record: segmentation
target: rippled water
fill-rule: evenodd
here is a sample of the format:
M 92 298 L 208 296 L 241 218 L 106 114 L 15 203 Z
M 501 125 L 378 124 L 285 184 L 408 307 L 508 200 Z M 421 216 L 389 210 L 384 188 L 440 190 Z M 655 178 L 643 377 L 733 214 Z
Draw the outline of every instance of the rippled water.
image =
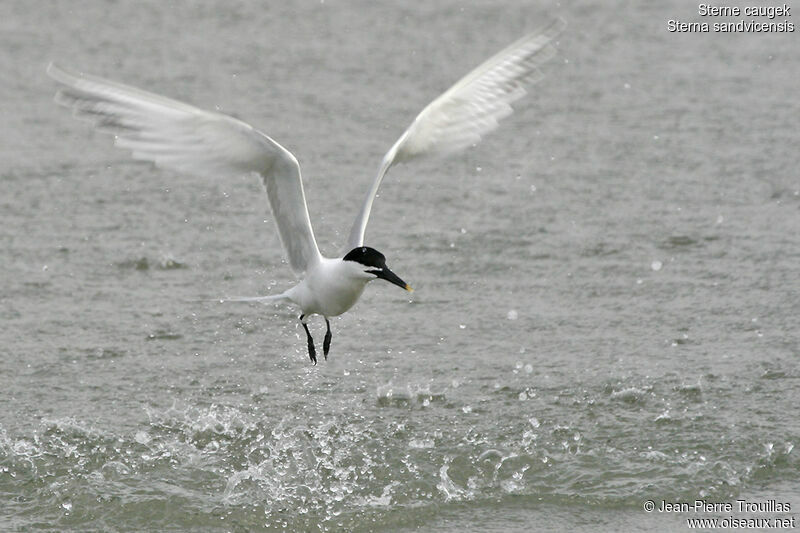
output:
M 226 3 L 92 2 L 8 3 L 0 7 L 0 65 L 10 81 L 1 85 L 0 258 L 0 530 L 114 531 L 384 530 L 569 531 L 628 530 L 686 531 L 683 515 L 646 514 L 644 500 L 779 500 L 800 508 L 799 443 L 800 185 L 797 172 L 798 60 L 794 35 L 676 35 L 665 30 L 669 18 L 691 19 L 690 7 L 677 2 L 535 5 L 498 1 L 400 6 L 385 2 Z M 331 359 L 312 368 L 293 311 L 253 305 L 223 305 L 203 300 L 281 290 L 292 283 L 258 185 L 245 178 L 217 182 L 172 174 L 134 163 L 51 103 L 54 86 L 43 73 L 50 59 L 234 114 L 257 125 L 295 152 L 303 165 L 311 214 L 323 252 L 335 253 L 380 155 L 426 102 L 479 61 L 556 12 L 570 22 L 546 77 L 497 133 L 462 157 L 393 168 L 375 208 L 367 239 L 416 290 L 412 297 L 387 284 L 372 284 L 354 311 L 335 321 Z

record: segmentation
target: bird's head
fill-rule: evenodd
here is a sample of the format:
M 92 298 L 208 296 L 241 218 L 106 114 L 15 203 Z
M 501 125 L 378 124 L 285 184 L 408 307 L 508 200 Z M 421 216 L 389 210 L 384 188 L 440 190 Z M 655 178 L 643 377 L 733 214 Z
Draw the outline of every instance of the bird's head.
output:
M 414 290 L 386 266 L 386 260 L 384 255 L 373 248 L 362 246 L 353 249 L 343 257 L 343 261 L 348 262 L 352 262 L 354 266 L 370 280 L 380 278 L 390 282 L 408 291 Z

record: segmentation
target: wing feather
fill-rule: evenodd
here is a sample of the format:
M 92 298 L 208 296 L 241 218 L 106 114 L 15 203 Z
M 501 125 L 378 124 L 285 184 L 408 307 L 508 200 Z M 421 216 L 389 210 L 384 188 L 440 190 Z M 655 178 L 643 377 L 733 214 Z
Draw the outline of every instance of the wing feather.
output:
M 542 76 L 538 67 L 554 56 L 555 50 L 551 43 L 565 28 L 566 22 L 559 17 L 542 31 L 532 33 L 523 37 L 487 60 L 456 83 L 422 110 L 412 123 L 385 155 L 353 225 L 347 243 L 348 250 L 363 245 L 366 228 L 373 202 L 385 174 L 394 164 L 429 155 L 442 155 L 456 152 L 479 142 L 483 136 L 496 128 L 500 120 L 513 113 L 511 104 L 526 94 L 525 86 L 537 82 Z
M 298 161 L 290 152 L 269 137 L 243 122 L 221 113 L 205 111 L 187 104 L 105 79 L 72 72 L 50 63 L 46 73 L 62 85 L 55 98 L 56 102 L 71 109 L 76 116 L 93 122 L 97 128 L 115 135 L 115 145 L 130 151 L 135 159 L 151 161 L 157 166 L 185 173 L 213 176 L 257 173 L 262 180 L 290 266 L 300 277 L 312 263 L 319 261 L 320 256 L 309 218 Z

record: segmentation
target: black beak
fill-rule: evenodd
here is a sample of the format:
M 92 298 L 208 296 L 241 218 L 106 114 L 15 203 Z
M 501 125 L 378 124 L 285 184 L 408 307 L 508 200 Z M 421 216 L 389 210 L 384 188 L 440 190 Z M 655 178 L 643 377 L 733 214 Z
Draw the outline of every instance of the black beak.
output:
M 384 266 L 381 270 L 377 270 L 371 271 L 373 273 L 379 278 L 383 279 L 404 289 L 410 292 L 414 290 L 405 282 L 387 267 Z

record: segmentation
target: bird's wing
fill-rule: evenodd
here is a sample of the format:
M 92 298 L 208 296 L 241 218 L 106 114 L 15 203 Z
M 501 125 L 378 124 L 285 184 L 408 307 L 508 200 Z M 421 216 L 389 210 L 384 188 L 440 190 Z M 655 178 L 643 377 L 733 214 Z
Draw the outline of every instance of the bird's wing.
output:
M 47 68 L 48 75 L 63 85 L 56 95 L 56 102 L 72 109 L 76 116 L 92 121 L 97 128 L 114 134 L 116 146 L 130 150 L 135 159 L 152 161 L 157 166 L 187 173 L 213 176 L 257 173 L 262 180 L 288 260 L 293 271 L 299 276 L 320 257 L 308 214 L 298 161 L 290 152 L 267 136 L 243 122 L 223 114 L 205 111 L 181 102 L 100 78 L 72 72 L 51 64 Z
M 475 144 L 481 140 L 482 136 L 496 128 L 499 121 L 513 112 L 511 104 L 526 94 L 524 84 L 538 81 L 540 74 L 537 67 L 555 55 L 555 50 L 550 43 L 564 28 L 567 22 L 559 18 L 541 31 L 532 33 L 523 37 L 484 62 L 456 83 L 422 110 L 412 123 L 385 155 L 350 232 L 347 245 L 349 250 L 363 245 L 365 231 L 373 202 L 385 174 L 391 166 L 420 156 L 451 153 Z

